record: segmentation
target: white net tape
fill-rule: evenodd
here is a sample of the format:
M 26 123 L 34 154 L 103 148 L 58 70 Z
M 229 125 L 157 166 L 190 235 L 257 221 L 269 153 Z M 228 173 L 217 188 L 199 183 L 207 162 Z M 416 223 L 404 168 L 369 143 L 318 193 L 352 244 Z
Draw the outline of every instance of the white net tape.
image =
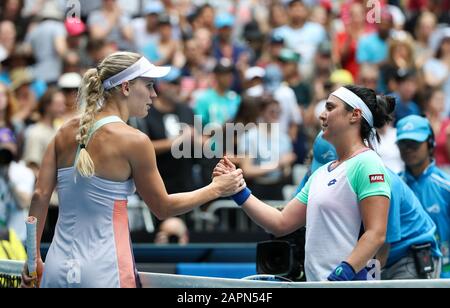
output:
M 387 281 L 349 282 L 323 282 L 309 283 L 301 282 L 297 283 L 285 282 L 254 281 L 250 280 L 227 279 L 200 277 L 176 275 L 148 273 L 140 273 L 140 278 L 144 288 L 450 288 L 450 280 L 409 280 Z M 0 275 L 20 277 L 24 262 L 8 261 L 0 261 Z

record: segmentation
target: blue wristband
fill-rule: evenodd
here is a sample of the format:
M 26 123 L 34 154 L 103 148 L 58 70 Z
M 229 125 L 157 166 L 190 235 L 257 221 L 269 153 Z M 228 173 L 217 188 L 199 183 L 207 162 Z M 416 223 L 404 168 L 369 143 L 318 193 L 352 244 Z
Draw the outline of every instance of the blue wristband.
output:
M 246 188 L 231 197 L 239 206 L 242 206 L 248 199 L 251 195 L 252 193 L 250 189 L 246 187 Z
M 352 266 L 348 263 L 344 261 L 328 276 L 328 280 L 331 281 L 351 281 L 355 278 L 356 274 Z

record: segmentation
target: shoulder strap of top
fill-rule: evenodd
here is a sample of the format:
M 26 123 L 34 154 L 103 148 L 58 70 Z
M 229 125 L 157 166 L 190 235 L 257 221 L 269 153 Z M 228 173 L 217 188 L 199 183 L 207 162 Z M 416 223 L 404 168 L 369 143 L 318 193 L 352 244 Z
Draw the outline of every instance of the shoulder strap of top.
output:
M 89 131 L 88 136 L 87 145 L 91 139 L 95 132 L 105 125 L 112 123 L 116 123 L 119 122 L 124 123 L 124 122 L 120 117 L 116 116 L 109 116 L 104 118 L 103 118 L 96 122 L 94 124 Z M 75 167 L 81 150 L 81 145 L 78 145 L 77 152 L 74 164 Z

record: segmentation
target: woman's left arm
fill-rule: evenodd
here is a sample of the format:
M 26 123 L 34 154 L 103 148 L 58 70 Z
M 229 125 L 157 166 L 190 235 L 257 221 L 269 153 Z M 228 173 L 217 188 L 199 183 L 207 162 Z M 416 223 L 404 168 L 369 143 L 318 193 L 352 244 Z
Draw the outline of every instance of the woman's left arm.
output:
M 370 259 L 372 259 L 385 242 L 390 200 L 384 196 L 371 196 L 361 201 L 360 206 L 361 214 L 365 231 L 361 238 L 359 240 L 355 248 L 346 261 L 352 266 L 356 273 L 362 270 L 366 266 Z

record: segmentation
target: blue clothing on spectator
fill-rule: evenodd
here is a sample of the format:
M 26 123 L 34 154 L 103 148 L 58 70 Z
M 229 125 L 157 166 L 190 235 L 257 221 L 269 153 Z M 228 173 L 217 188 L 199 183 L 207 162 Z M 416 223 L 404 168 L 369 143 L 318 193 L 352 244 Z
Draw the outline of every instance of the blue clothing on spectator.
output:
M 444 278 L 450 278 L 450 255 L 449 251 L 450 235 L 450 176 L 436 166 L 434 161 L 418 178 L 414 177 L 408 170 L 401 174 L 401 175 L 408 185 L 416 195 L 421 203 L 436 225 L 437 227 L 437 232 L 440 249 L 443 255 L 443 265 L 441 277 Z
M 39 100 L 47 90 L 47 84 L 42 80 L 34 80 L 31 85 L 31 89 L 36 96 L 37 99 Z M 0 83 L 2 83 L 8 86 L 11 86 L 12 82 L 10 78 L 10 76 L 8 72 L 4 71 L 5 72 L 0 73 Z
M 388 220 L 386 239 L 386 243 L 390 243 L 390 250 L 387 262 L 386 267 L 390 267 L 401 259 L 407 257 L 411 246 L 428 243 L 432 244 L 432 253 L 434 257 L 442 257 L 435 234 L 436 232 L 436 225 L 427 213 L 414 193 L 399 176 L 392 171 L 388 169 L 388 172 L 391 179 L 391 188 L 392 192 Z
M 357 63 L 368 63 L 377 64 L 384 61 L 388 55 L 388 45 L 387 41 L 382 40 L 377 33 L 373 33 L 362 37 L 359 41 L 356 52 Z
M 395 123 L 396 123 L 403 118 L 412 115 L 421 115 L 421 111 L 419 106 L 413 101 L 405 102 L 402 101 L 400 97 L 397 93 L 393 93 L 392 96 L 395 97 L 396 101 L 396 105 L 394 113 L 395 117 Z
M 208 89 L 199 97 L 196 103 L 195 108 L 195 114 L 202 117 L 202 123 L 204 126 L 211 123 L 214 124 L 222 125 L 236 116 L 241 100 L 239 95 L 233 91 L 227 91 L 223 96 L 218 93 L 213 89 Z

